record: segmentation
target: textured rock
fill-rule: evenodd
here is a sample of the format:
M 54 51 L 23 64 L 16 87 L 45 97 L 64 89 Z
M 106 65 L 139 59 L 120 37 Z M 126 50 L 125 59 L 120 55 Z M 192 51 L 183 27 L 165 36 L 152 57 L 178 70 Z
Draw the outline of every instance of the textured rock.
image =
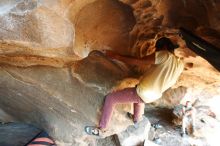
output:
M 140 145 L 144 143 L 145 139 L 148 139 L 148 135 L 150 128 L 150 123 L 146 117 L 144 117 L 142 121 L 140 121 L 136 126 L 138 127 L 134 127 L 133 125 L 128 127 L 124 132 L 117 134 L 117 136 L 121 146 L 135 146 Z
M 120 0 L 125 3 L 131 5 L 134 10 L 134 15 L 137 22 L 133 29 L 130 33 L 131 37 L 130 39 L 133 45 L 130 51 L 133 55 L 143 57 L 143 56 L 152 52 L 152 47 L 154 44 L 155 38 L 162 36 L 168 36 L 172 38 L 174 35 L 174 41 L 177 35 L 178 30 L 172 31 L 174 27 L 177 29 L 181 26 L 193 30 L 193 31 L 199 27 L 202 26 L 208 27 L 219 31 L 219 9 L 220 1 L 203 1 L 197 0 L 193 1 L 187 0 L 165 0 L 161 1 L 157 0 L 138 0 L 134 1 L 126 0 Z
M 145 140 L 144 145 L 145 146 L 160 146 L 148 140 Z
M 165 92 L 164 93 L 162 97 L 153 103 L 152 103 L 155 107 L 159 107 L 174 108 L 174 106 L 180 104 L 185 96 L 187 92 L 187 91 L 186 87 L 180 86 L 178 88 L 170 89 Z
M 129 6 L 115 0 L 100 0 L 89 4 L 82 8 L 80 12 L 77 15 L 75 19 L 76 35 L 76 42 L 74 48 L 75 53 L 82 57 L 87 56 L 90 51 L 96 49 L 112 49 L 122 53 L 127 53 L 129 48 L 129 33 L 132 29 L 135 23 L 135 19 L 133 15 L 132 10 Z
M 24 1 L 10 1 L 11 3 L 8 2 L 8 5 L 4 6 L 9 10 L 3 15 L 0 15 L 0 23 L 1 21 L 0 29 L 0 33 L 1 43 L 0 41 L 1 47 L 1 54 L 20 54 L 33 55 L 50 56 L 50 57 L 54 56 L 58 56 L 69 55 L 70 51 L 70 47 L 72 47 L 74 39 L 74 29 L 71 23 L 66 19 L 60 16 L 52 10 L 45 7 L 36 1 L 32 0 L 28 1 L 26 0 Z M 4 46 L 5 43 L 10 45 L 14 44 L 15 47 L 9 51 L 7 47 Z
M 77 77 L 77 76 L 80 78 L 77 78 L 89 86 L 96 88 L 101 92 L 107 94 L 107 92 L 112 86 L 116 84 L 116 82 L 124 78 L 125 77 L 129 76 L 129 70 L 126 66 L 122 66 L 116 62 L 113 61 L 105 57 L 101 52 L 97 51 L 92 51 L 87 58 L 84 59 L 76 62 L 73 66 L 72 70 L 72 74 Z
M 1 109 L 0 110 L 0 121 L 3 123 L 12 122 L 10 121 L 15 121 L 15 119 L 10 115 Z
M 0 124 L 0 145 L 8 146 L 12 146 L 14 145 L 19 146 L 23 146 L 30 142 L 33 138 L 41 132 L 41 130 L 37 128 L 30 125 L 19 123 L 9 123 L 7 124 Z
M 59 145 L 96 145 L 96 140 L 88 136 L 83 132 L 85 125 L 97 125 L 100 115 L 100 109 L 102 105 L 104 97 L 107 92 L 135 86 L 138 82 L 138 78 L 149 68 L 146 66 L 131 68 L 136 72 L 135 79 L 131 77 L 131 71 L 124 64 L 107 59 L 103 54 L 95 51 L 90 54 L 91 50 L 112 49 L 119 53 L 138 57 L 142 57 L 153 52 L 156 39 L 162 36 L 168 36 L 175 42 L 180 43 L 180 48 L 176 50 L 176 54 L 184 59 L 184 63 L 188 64 L 176 85 L 163 94 L 163 98 L 155 102 L 153 106 L 165 107 L 171 109 L 177 104 L 182 103 L 190 99 L 202 99 L 201 101 L 208 104 L 218 120 L 220 114 L 218 110 L 218 98 L 220 94 L 220 74 L 206 61 L 188 49 L 183 40 L 177 36 L 178 26 L 183 26 L 192 30 L 198 35 L 217 46 L 219 46 L 219 41 L 220 37 L 219 32 L 219 10 L 220 2 L 212 0 L 206 1 L 197 0 L 193 1 L 187 0 L 119 0 L 37 0 L 0 0 L 0 62 L 1 68 L 0 73 L 1 77 L 0 82 L 0 106 L 3 111 L 1 114 L 2 121 L 15 120 L 22 121 L 34 124 L 45 129 L 58 141 Z M 127 106 L 117 106 L 110 124 L 109 130 L 105 136 L 108 136 L 123 131 L 127 126 L 132 124 L 125 115 L 131 109 Z M 209 133 L 206 136 L 211 143 L 213 140 Z M 164 138 L 167 144 L 172 136 L 168 134 L 168 138 Z M 211 130 L 207 125 L 200 131 Z M 209 119 L 212 124 L 217 122 L 213 119 Z M 218 135 L 218 132 L 214 131 L 214 135 Z
M 172 109 L 162 108 L 158 108 L 150 107 L 150 106 L 146 108 L 146 111 L 145 116 L 147 116 L 149 120 L 154 126 L 154 124 L 158 124 L 161 126 L 157 128 L 153 127 L 151 127 L 149 134 L 149 140 L 154 143 L 155 143 L 155 138 L 159 138 L 160 140 L 160 144 L 158 145 L 169 146 L 178 146 L 176 145 L 184 146 L 188 146 L 192 144 L 193 146 L 193 143 L 191 142 L 193 138 L 185 136 L 184 138 L 180 136 L 181 129 L 177 127 L 172 123 L 172 119 L 175 117 L 172 114 Z M 207 145 L 206 141 L 199 139 L 198 142 L 200 142 L 200 145 Z
M 78 114 L 78 117 L 75 110 L 77 107 L 71 104 L 75 103 L 78 107 L 83 105 L 81 104 L 77 104 L 72 95 L 79 97 L 80 94 L 83 95 L 82 93 L 78 93 L 73 90 L 75 89 L 67 88 L 65 87 L 70 86 L 71 82 L 71 76 L 69 76 L 68 70 L 64 69 L 60 70 L 51 68 L 36 67 L 36 68 L 21 69 L 17 68 L 2 68 L 1 71 L 2 80 L 1 81 L 1 97 L 6 97 L 1 99 L 1 107 L 8 113 L 17 118 L 17 120 L 22 121 L 33 123 L 48 130 L 56 139 L 62 140 L 66 142 L 71 142 L 72 137 L 76 136 L 83 131 L 83 127 L 81 127 L 81 130 L 77 131 L 75 127 L 76 117 L 80 118 Z M 94 98 L 99 96 L 95 92 L 91 92 L 90 96 L 94 94 Z M 64 93 L 59 93 L 59 90 L 63 90 L 63 89 L 67 91 Z M 84 116 L 80 112 L 80 117 L 86 121 Z M 80 85 L 76 80 L 77 88 L 81 86 Z M 66 129 L 64 134 L 62 128 Z M 69 134 L 74 132 L 74 136 Z M 56 83 L 56 80 L 60 82 L 60 83 Z M 66 99 L 62 99 L 64 95 Z M 90 111 L 90 115 L 92 115 L 91 110 Z M 62 82 L 63 80 L 63 84 L 59 84 Z M 66 101 L 67 98 L 70 101 Z M 84 109 L 83 112 L 87 112 Z M 82 99 L 80 102 L 83 103 Z
M 200 101 L 193 105 L 196 111 L 195 116 L 195 127 L 194 132 L 189 134 L 187 137 L 186 141 L 192 145 L 198 143 L 196 144 L 200 143 L 203 145 L 209 145 L 213 146 L 217 145 L 216 138 L 219 134 L 219 128 L 220 124 L 214 112 L 217 112 L 215 111 L 213 112 L 211 107 L 209 106 L 212 106 L 209 102 L 208 100 L 204 101 Z M 181 125 L 182 123 L 182 117 L 179 117 L 178 120 L 175 117 L 175 124 L 177 125 Z M 187 125 L 187 127 L 190 131 L 190 125 Z M 219 101 L 215 99 L 215 103 Z M 189 123 L 187 124 L 190 124 L 190 122 L 188 121 Z
M 86 63 L 81 62 L 80 67 L 82 68 L 77 67 L 77 63 L 73 64 L 72 70 L 68 68 L 38 67 L 33 67 L 23 68 L 2 66 L 0 72 L 1 76 L 0 83 L 0 101 L 1 99 L 0 105 L 3 110 L 13 116 L 16 120 L 34 124 L 46 130 L 58 141 L 63 141 L 66 145 L 68 144 L 73 145 L 80 142 L 83 144 L 83 140 L 90 139 L 84 132 L 84 127 L 87 125 L 97 125 L 99 120 L 100 112 L 105 94 L 102 93 L 109 91 L 113 85 L 117 83 L 120 78 L 125 77 L 126 73 L 123 73 L 123 69 L 118 66 L 113 62 L 107 59 L 103 56 L 100 56 L 94 52 L 92 55 L 85 59 Z M 125 113 L 119 108 L 115 112 L 108 132 L 104 136 L 112 135 L 112 134 L 117 133 L 125 129 L 131 122 L 124 116 L 120 117 Z M 95 64 L 99 63 L 98 68 Z M 94 55 L 97 60 L 94 60 Z M 81 77 L 84 81 L 80 79 Z

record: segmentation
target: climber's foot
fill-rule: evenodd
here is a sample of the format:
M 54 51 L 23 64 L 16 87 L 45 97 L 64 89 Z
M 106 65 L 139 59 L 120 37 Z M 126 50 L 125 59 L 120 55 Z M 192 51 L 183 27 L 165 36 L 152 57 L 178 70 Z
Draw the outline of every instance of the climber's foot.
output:
M 86 126 L 85 128 L 85 132 L 90 135 L 99 136 L 100 132 L 100 129 L 94 126 Z

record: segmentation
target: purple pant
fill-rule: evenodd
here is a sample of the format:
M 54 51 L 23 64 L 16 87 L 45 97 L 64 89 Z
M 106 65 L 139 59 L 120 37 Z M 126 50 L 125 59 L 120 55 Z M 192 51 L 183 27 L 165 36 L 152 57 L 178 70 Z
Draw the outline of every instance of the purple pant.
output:
M 99 124 L 99 128 L 101 129 L 105 129 L 108 125 L 111 118 L 113 112 L 113 108 L 114 108 L 116 104 L 120 104 L 133 103 L 134 105 L 134 121 L 138 121 L 142 115 L 141 114 L 141 106 L 142 108 L 144 103 L 142 100 L 137 94 L 136 92 L 136 88 L 134 87 L 132 88 L 128 88 L 118 91 L 111 93 L 106 96 L 102 114 L 101 119 Z

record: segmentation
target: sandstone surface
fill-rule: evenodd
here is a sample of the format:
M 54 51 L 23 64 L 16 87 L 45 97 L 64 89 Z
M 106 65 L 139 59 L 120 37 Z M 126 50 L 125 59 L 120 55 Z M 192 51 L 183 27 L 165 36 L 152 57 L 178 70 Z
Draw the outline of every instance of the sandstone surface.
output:
M 0 97 L 1 121 L 19 121 L 33 124 L 48 131 L 55 139 L 59 145 L 96 145 L 96 139 L 85 134 L 84 125 L 97 125 L 99 120 L 103 101 L 106 93 L 129 87 L 133 87 L 138 83 L 139 79 L 148 68 L 148 66 L 132 67 L 108 58 L 97 50 L 109 49 L 123 55 L 128 55 L 140 58 L 152 53 L 156 39 L 162 36 L 169 37 L 180 46 L 175 53 L 185 61 L 185 69 L 178 82 L 164 94 L 161 99 L 153 103 L 153 107 L 162 107 L 171 110 L 176 104 L 184 103 L 188 100 L 193 102 L 198 98 L 201 102 L 200 106 L 208 106 L 215 114 L 217 118 L 210 118 L 207 114 L 203 115 L 203 119 L 212 124 L 218 129 L 219 125 L 218 121 L 220 113 L 217 105 L 220 95 L 220 73 L 204 59 L 192 52 L 178 35 L 178 27 L 183 26 L 219 48 L 220 32 L 219 21 L 220 0 L 209 0 L 205 1 L 197 0 L 119 0 L 0 0 L 0 7 Z M 124 131 L 132 122 L 125 115 L 131 106 L 117 106 L 109 130 L 104 137 Z M 218 131 L 213 130 L 211 125 L 203 125 L 200 121 L 198 130 L 207 140 L 209 144 L 214 146 L 212 137 L 210 133 L 214 133 L 214 138 L 218 135 Z M 107 137 L 107 141 L 112 138 Z M 98 144 L 103 143 L 99 140 Z

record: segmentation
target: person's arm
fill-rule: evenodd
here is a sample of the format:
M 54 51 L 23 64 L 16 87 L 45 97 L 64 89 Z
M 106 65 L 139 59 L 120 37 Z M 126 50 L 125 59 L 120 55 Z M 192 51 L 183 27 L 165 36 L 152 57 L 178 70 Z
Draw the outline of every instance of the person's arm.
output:
M 107 56 L 113 59 L 116 59 L 123 62 L 127 64 L 138 66 L 143 65 L 148 65 L 155 64 L 155 53 L 152 54 L 144 57 L 142 58 L 137 58 L 129 56 L 124 56 L 117 54 L 112 51 L 109 51 L 109 50 L 105 52 L 106 56 Z

